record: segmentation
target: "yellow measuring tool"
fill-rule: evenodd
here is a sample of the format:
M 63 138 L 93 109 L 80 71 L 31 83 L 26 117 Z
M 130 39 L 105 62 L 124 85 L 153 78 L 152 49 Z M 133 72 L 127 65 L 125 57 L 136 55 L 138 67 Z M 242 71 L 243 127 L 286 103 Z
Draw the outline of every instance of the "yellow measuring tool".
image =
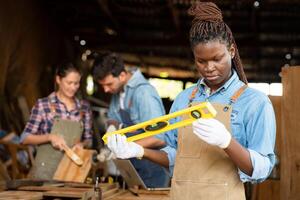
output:
M 119 134 L 123 135 L 127 133 L 133 132 L 142 128 L 145 132 L 127 138 L 128 142 L 139 140 L 147 137 L 155 135 L 174 129 L 191 124 L 194 121 L 200 118 L 212 118 L 216 116 L 217 112 L 212 105 L 208 102 L 204 102 L 193 106 L 189 107 L 185 109 L 156 118 L 147 121 L 131 126 L 112 132 L 106 133 L 102 138 L 106 145 L 107 143 L 107 136 L 114 134 Z M 182 120 L 176 123 L 170 124 L 168 120 L 185 114 L 189 114 L 189 119 Z

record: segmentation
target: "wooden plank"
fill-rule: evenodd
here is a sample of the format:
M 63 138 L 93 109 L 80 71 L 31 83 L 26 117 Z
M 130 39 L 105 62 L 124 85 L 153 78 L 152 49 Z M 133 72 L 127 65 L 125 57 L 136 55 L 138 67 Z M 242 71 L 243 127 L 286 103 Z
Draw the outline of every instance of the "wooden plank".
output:
M 77 183 L 71 183 L 67 182 L 59 186 L 48 185 L 38 186 L 23 186 L 18 188 L 18 190 L 27 191 L 36 191 L 43 192 L 44 197 L 69 198 L 79 198 L 83 199 L 90 196 L 94 194 L 94 185 L 89 184 Z M 100 183 L 99 186 L 101 190 L 104 197 L 112 197 L 117 195 L 115 194 L 120 194 L 119 189 L 118 190 L 119 186 L 118 183 L 111 184 L 105 183 Z
M 254 185 L 253 195 L 251 198 L 251 200 L 263 200 L 267 199 L 276 200 L 280 200 L 280 181 L 278 180 L 267 180 L 255 186 Z
M 167 195 L 159 195 L 143 194 L 139 194 L 138 196 L 131 193 L 127 191 L 126 193 L 121 193 L 121 194 L 117 196 L 112 198 L 107 198 L 110 200 L 170 200 L 170 197 Z
M 31 191 L 60 191 L 73 190 L 71 191 L 75 190 L 81 192 L 82 192 L 92 189 L 90 188 L 79 188 L 67 187 L 63 187 L 47 186 L 26 186 L 22 187 L 19 187 L 18 190 Z
M 115 188 L 108 190 L 104 192 L 102 192 L 102 197 L 105 198 L 110 196 L 118 192 L 120 190 L 118 188 Z
M 282 70 L 283 96 L 282 103 L 282 135 L 281 158 L 281 169 L 280 176 L 281 177 L 280 186 L 281 199 L 299 199 L 300 187 L 300 142 L 299 132 L 300 128 L 300 114 L 299 116 L 300 108 L 300 95 L 299 91 L 300 83 L 300 67 L 283 67 Z
M 85 180 L 91 168 L 92 160 L 92 156 L 95 151 L 91 150 L 77 148 L 73 151 L 83 160 L 83 164 L 80 166 L 76 165 L 68 156 L 64 155 L 64 156 L 59 164 L 55 173 L 53 177 L 54 180 L 66 181 L 79 182 L 83 183 Z
M 102 192 L 104 192 L 110 190 L 114 188 L 119 188 L 119 187 L 118 183 L 112 183 L 114 184 L 106 183 L 100 183 L 100 185 Z
M 129 192 L 125 190 L 118 190 L 117 192 L 108 196 L 104 197 L 102 195 L 103 200 L 112 200 L 117 197 L 119 197 Z
M 20 191 L 3 191 L 5 192 L 0 192 L 0 200 L 13 200 L 17 199 L 28 200 L 39 200 L 43 198 L 43 193 L 39 192 Z
M 76 190 L 50 190 L 52 191 L 47 191 L 43 192 L 43 195 L 49 197 L 59 197 L 76 198 L 82 198 L 82 197 L 86 195 L 84 194 L 93 190 L 80 191 Z
M 44 182 L 39 180 L 19 179 L 15 180 L 11 180 L 6 182 L 7 189 L 10 190 L 14 190 L 20 188 L 18 187 L 27 186 L 42 186 Z

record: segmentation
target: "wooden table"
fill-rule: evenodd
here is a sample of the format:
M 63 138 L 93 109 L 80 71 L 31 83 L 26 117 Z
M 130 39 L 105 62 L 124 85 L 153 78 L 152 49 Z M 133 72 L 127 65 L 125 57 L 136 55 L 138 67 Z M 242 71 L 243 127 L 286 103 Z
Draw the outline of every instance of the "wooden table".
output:
M 33 185 L 19 186 L 13 190 L 9 190 L 0 192 L 0 200 L 5 200 L 22 199 L 27 200 L 31 199 L 35 200 L 46 199 L 78 199 L 87 200 L 93 198 L 95 193 L 93 185 L 87 184 L 82 184 L 74 183 L 66 182 L 68 183 L 45 184 L 40 186 L 38 185 Z M 117 183 L 112 184 L 104 183 L 100 183 L 99 186 L 102 192 L 102 199 L 105 200 L 169 200 L 169 191 L 157 191 L 135 190 L 125 190 L 121 189 Z

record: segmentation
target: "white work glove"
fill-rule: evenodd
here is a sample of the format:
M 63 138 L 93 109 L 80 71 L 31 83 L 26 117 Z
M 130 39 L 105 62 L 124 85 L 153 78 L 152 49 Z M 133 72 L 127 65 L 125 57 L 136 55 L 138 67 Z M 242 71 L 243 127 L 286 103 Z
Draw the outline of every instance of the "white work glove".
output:
M 132 142 L 127 142 L 127 140 L 126 136 L 118 134 L 115 134 L 108 136 L 108 148 L 114 153 L 116 157 L 121 159 L 138 158 L 142 158 L 144 154 L 144 148 L 136 143 Z
M 115 156 L 110 149 L 105 146 L 106 147 L 104 147 L 100 149 L 100 153 L 98 154 L 96 158 L 101 162 L 109 161 L 109 160 L 117 158 Z M 111 124 L 107 128 L 107 130 L 105 134 L 110 133 L 108 132 L 113 132 L 117 130 L 115 126 Z
M 115 126 L 111 124 L 111 125 L 108 126 L 107 129 L 106 133 L 113 132 L 117 130 Z
M 194 134 L 207 143 L 212 145 L 219 146 L 219 147 L 224 149 L 228 147 L 230 143 L 231 139 L 231 135 L 230 133 L 222 123 L 217 120 L 212 118 L 208 119 L 205 119 L 201 118 L 193 122 L 193 130 Z

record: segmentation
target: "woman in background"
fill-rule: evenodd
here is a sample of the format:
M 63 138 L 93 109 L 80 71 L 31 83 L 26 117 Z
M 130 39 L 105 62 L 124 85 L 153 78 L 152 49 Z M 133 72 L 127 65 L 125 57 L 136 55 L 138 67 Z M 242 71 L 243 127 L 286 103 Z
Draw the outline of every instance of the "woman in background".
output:
M 75 96 L 80 86 L 81 73 L 77 67 L 70 63 L 58 66 L 55 76 L 56 87 L 56 91 L 51 93 L 48 97 L 38 99 L 31 112 L 30 118 L 21 136 L 21 143 L 26 144 L 37 145 L 37 153 L 34 164 L 32 168 L 29 176 L 36 179 L 52 179 L 59 163 L 63 156 L 62 150 L 66 148 L 66 146 L 75 148 L 90 147 L 92 137 L 91 133 L 92 123 L 92 116 L 90 106 L 86 101 L 80 100 Z

